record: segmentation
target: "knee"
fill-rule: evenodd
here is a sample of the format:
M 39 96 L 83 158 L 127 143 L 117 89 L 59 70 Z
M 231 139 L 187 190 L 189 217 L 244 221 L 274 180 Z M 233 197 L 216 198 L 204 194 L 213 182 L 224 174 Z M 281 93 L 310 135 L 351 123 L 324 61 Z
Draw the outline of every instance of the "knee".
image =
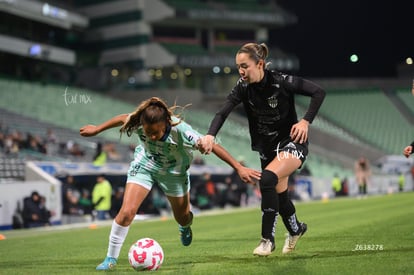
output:
M 135 208 L 131 208 L 127 207 L 125 208 L 121 208 L 119 212 L 116 217 L 116 220 L 119 225 L 126 226 L 130 225 L 134 218 L 136 214 L 136 210 Z
M 275 190 L 275 186 L 277 185 L 278 181 L 278 177 L 276 174 L 269 170 L 264 170 L 261 175 L 261 178 L 259 183 L 260 185 L 260 190 L 265 192 L 271 190 Z

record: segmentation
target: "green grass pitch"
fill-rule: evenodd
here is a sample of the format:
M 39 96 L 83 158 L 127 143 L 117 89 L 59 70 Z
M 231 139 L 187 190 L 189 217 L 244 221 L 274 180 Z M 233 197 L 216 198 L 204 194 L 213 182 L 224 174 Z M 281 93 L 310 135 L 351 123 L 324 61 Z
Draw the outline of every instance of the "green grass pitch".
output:
M 171 217 L 165 220 L 139 221 L 133 223 L 121 252 L 118 264 L 112 274 L 131 274 L 136 272 L 128 265 L 127 254 L 130 245 L 136 240 L 143 237 L 155 238 L 162 246 L 165 254 L 164 263 L 156 273 L 163 274 L 414 274 L 414 192 L 370 197 L 360 200 L 349 198 L 331 200 L 325 203 L 320 201 L 296 204 L 299 219 L 308 224 L 308 231 L 299 241 L 295 251 L 288 255 L 282 255 L 281 251 L 286 233 L 282 220 L 279 218 L 276 236 L 276 251 L 269 257 L 253 257 L 252 252 L 260 238 L 260 224 L 261 214 L 259 208 L 254 208 L 219 211 L 210 214 L 196 215 L 192 228 L 194 235 L 193 243 L 188 247 L 183 247 L 180 242 L 176 223 Z M 99 225 L 95 230 L 87 228 L 42 230 L 20 230 L 0 232 L 7 239 L 0 241 L 0 274 L 97 274 L 95 267 L 105 258 L 110 227 L 106 225 Z

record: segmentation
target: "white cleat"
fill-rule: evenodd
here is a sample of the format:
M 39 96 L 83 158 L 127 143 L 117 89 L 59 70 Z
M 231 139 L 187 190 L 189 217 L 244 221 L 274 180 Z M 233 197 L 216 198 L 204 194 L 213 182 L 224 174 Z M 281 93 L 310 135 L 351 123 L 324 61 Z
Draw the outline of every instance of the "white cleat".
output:
M 258 247 L 255 248 L 253 252 L 253 255 L 258 256 L 267 256 L 271 254 L 275 249 L 275 245 L 268 239 L 266 239 L 262 238 L 258 246 Z
M 283 254 L 287 254 L 291 252 L 295 249 L 297 242 L 301 236 L 305 234 L 307 230 L 307 226 L 305 223 L 301 223 L 302 230 L 300 234 L 292 236 L 289 234 L 287 234 L 287 239 L 286 237 L 285 243 L 283 247 L 282 252 Z

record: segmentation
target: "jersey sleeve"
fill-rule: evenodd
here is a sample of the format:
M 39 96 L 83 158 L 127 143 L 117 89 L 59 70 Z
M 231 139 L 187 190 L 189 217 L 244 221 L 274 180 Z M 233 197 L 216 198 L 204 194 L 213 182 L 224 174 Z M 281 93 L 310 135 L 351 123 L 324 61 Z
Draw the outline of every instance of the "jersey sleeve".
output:
M 195 149 L 196 148 L 196 144 L 197 142 L 202 136 L 199 132 L 195 130 L 187 123 L 183 121 L 181 121 L 179 125 L 179 132 L 182 138 L 183 144 L 185 146 L 189 146 Z
M 207 133 L 209 135 L 216 136 L 219 131 L 223 125 L 228 116 L 237 105 L 241 103 L 242 99 L 241 97 L 242 89 L 242 83 L 239 79 L 239 81 L 228 96 L 227 96 L 226 100 L 222 106 L 216 114 L 211 123 L 209 129 Z
M 321 106 L 323 102 L 325 97 L 325 90 L 315 83 L 311 81 L 299 77 L 288 75 L 284 75 L 284 85 L 287 90 L 297 94 L 300 94 L 306 96 L 311 97 L 310 103 L 306 112 L 303 118 L 310 123 L 313 121 Z

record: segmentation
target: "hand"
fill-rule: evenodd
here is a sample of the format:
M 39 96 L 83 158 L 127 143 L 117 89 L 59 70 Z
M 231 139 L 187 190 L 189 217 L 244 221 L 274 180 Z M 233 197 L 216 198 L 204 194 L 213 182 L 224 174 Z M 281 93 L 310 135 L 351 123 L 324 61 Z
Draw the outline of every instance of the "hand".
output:
M 408 158 L 411 154 L 413 149 L 414 148 L 410 145 L 406 147 L 405 147 L 403 151 L 404 156 Z
M 253 169 L 242 166 L 236 170 L 243 182 L 255 185 L 257 181 L 259 181 L 261 177 L 261 172 L 258 171 Z
M 98 134 L 99 132 L 97 126 L 93 125 L 86 125 L 81 128 L 80 129 L 80 135 L 86 137 L 94 136 Z
M 206 135 L 198 140 L 197 145 L 199 151 L 203 154 L 210 154 L 212 151 L 214 143 L 214 136 L 210 135 Z
M 308 136 L 308 130 L 309 122 L 303 119 L 297 123 L 293 125 L 290 133 L 291 139 L 296 143 L 303 143 L 307 140 Z

